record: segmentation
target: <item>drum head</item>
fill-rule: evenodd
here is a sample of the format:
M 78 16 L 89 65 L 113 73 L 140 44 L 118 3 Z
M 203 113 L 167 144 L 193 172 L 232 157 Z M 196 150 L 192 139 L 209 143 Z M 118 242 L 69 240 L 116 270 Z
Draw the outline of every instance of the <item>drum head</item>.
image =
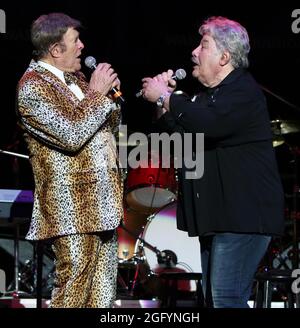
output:
M 176 199 L 176 195 L 173 191 L 158 187 L 152 186 L 145 187 L 141 187 L 129 192 L 126 198 L 128 204 L 133 208 L 139 208 L 139 206 L 150 208 L 160 208 L 170 203 Z
M 177 262 L 176 267 L 182 269 L 187 272 L 202 272 L 201 263 L 201 258 L 200 245 L 198 237 L 189 237 L 187 232 L 181 231 L 177 229 L 176 220 L 176 202 L 168 205 L 154 215 L 149 221 L 144 229 L 143 238 L 147 243 L 161 251 L 167 250 L 173 252 L 177 258 Z M 155 272 L 159 267 L 158 259 L 156 253 L 144 246 L 144 250 L 145 256 L 151 270 Z

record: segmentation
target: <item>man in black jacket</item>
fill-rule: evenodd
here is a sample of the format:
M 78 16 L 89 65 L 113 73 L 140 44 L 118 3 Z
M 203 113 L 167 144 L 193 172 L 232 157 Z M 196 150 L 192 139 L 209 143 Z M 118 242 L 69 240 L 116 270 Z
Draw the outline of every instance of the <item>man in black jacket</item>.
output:
M 210 290 L 214 307 L 247 307 L 255 272 L 268 247 L 272 235 L 280 235 L 283 231 L 283 209 L 284 203 L 282 187 L 272 144 L 272 136 L 269 116 L 264 95 L 251 75 L 247 71 L 250 46 L 247 31 L 238 23 L 223 17 L 211 17 L 204 22 L 198 31 L 202 37 L 199 45 L 192 53 L 192 60 L 195 64 L 192 74 L 207 90 L 192 99 L 186 95 L 174 93 L 176 82 L 172 79 L 173 71 L 169 70 L 152 78 L 143 78 L 143 97 L 149 101 L 157 104 L 160 117 L 158 122 L 164 131 L 186 133 L 204 133 L 204 175 L 199 178 L 188 179 L 185 174 L 187 169 L 183 167 L 180 175 L 177 214 L 177 224 L 179 229 L 187 231 L 189 236 L 200 236 L 203 277 L 203 285 L 206 295 Z

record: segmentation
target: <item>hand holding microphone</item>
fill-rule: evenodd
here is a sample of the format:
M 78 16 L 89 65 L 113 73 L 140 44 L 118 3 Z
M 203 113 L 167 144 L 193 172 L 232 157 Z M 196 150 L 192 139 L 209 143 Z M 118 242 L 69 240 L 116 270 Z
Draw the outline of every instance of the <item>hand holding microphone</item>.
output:
M 117 75 L 111 67 L 111 65 L 107 63 L 100 63 L 98 66 L 96 63 L 96 58 L 90 56 L 85 59 L 85 65 L 94 71 L 91 77 L 89 88 L 99 91 L 105 95 L 110 93 L 115 100 L 123 102 L 125 101 L 120 90 L 117 88 L 121 85 Z
M 167 79 L 166 83 L 169 84 L 170 84 L 171 88 L 176 86 L 176 84 L 172 84 L 170 80 L 181 80 L 185 78 L 186 76 L 186 71 L 183 69 L 177 69 L 175 73 L 173 75 L 173 71 L 171 70 L 162 74 L 160 74 L 153 78 L 154 79 L 158 79 L 160 76 L 160 78 L 165 80 Z M 143 96 L 144 92 L 144 89 L 141 89 L 140 91 L 136 93 L 136 97 L 140 97 Z M 143 79 L 143 83 L 144 81 L 146 79 Z
M 147 77 L 142 79 L 143 84 L 143 88 L 140 92 L 143 96 L 143 98 L 151 102 L 156 103 L 158 107 L 162 107 L 168 110 L 169 108 L 169 96 L 174 90 L 176 86 L 176 82 L 173 80 L 182 79 L 187 75 L 183 69 L 180 69 L 174 74 L 172 70 L 169 70 L 152 78 Z

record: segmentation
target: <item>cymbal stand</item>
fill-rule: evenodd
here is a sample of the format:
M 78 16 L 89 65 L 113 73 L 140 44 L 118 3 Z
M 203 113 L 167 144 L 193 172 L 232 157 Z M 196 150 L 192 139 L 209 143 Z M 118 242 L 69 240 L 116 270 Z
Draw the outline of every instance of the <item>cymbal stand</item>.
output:
M 156 247 L 147 242 L 139 235 L 137 235 L 127 228 L 126 228 L 122 223 L 120 227 L 130 235 L 134 237 L 135 239 L 140 241 L 141 242 L 141 246 L 139 247 L 146 247 L 155 253 L 158 259 L 160 259 L 162 256 L 162 252 Z M 140 263 L 144 261 L 144 260 L 139 257 L 138 259 L 135 253 L 135 256 L 134 256 L 137 261 L 137 268 L 136 268 L 132 284 L 130 289 L 130 293 L 132 297 L 136 286 L 136 285 L 139 272 L 139 267 Z
M 142 238 L 141 239 L 140 235 L 137 235 L 127 228 L 126 228 L 122 223 L 120 227 L 129 234 L 137 240 L 141 241 L 142 245 L 146 247 L 155 253 L 158 257 L 161 256 L 161 251 L 156 247 L 155 247 L 147 242 Z M 151 216 L 150 217 L 151 219 Z
M 27 296 L 25 297 L 32 296 L 27 293 L 28 292 L 20 291 L 19 287 L 20 287 L 19 261 L 19 249 L 20 229 L 20 225 L 18 222 L 14 223 L 15 234 L 14 239 L 14 279 L 9 288 L 11 290 L 7 290 L 4 294 L 4 296 L 11 296 L 14 298 L 18 298 L 21 296 Z
M 7 151 L 0 149 L 0 153 L 7 155 L 21 158 L 28 159 L 29 159 L 29 156 L 27 155 L 22 154 L 14 152 Z

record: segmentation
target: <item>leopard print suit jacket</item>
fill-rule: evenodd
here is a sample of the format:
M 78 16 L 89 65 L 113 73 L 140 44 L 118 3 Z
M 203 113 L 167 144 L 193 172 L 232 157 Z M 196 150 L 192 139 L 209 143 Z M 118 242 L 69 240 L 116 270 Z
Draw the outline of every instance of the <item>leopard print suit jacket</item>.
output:
M 118 167 L 118 159 L 113 134 L 117 132 L 120 121 L 120 109 L 112 100 L 96 91 L 88 90 L 88 85 L 82 73 L 77 73 L 77 83 L 86 97 L 80 101 L 64 83 L 49 71 L 32 61 L 29 67 L 19 82 L 18 87 L 18 102 L 17 111 L 20 123 L 25 131 L 24 135 L 28 145 L 29 155 L 33 170 L 35 185 L 34 204 L 30 227 L 26 238 L 30 240 L 44 239 L 78 233 L 84 233 L 108 230 L 116 228 L 123 216 L 122 195 L 123 189 L 122 180 Z

